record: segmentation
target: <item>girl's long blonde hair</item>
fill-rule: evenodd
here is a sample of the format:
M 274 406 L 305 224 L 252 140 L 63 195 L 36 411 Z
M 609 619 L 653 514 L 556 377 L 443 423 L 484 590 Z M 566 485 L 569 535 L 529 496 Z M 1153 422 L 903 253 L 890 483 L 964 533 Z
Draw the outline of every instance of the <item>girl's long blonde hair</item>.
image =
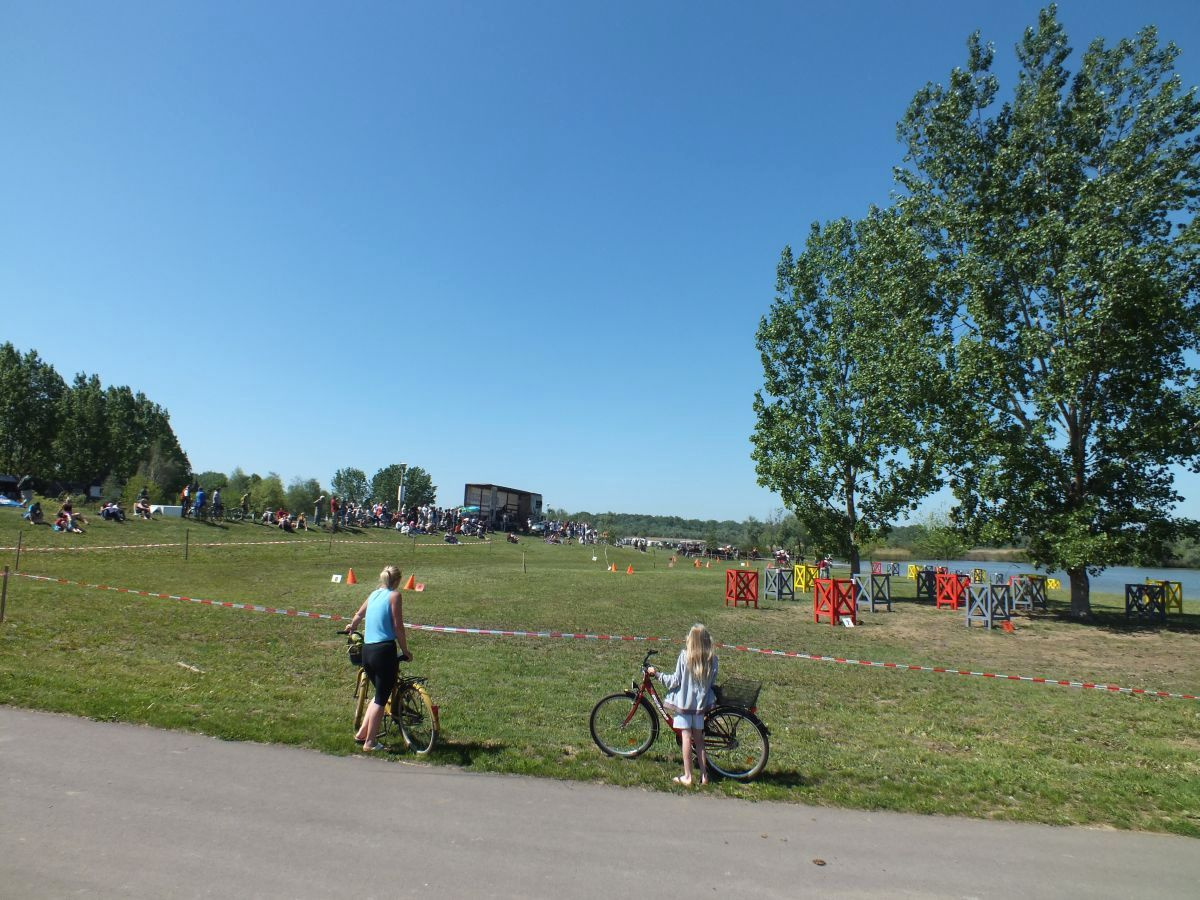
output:
M 389 565 L 381 571 L 379 578 L 380 586 L 390 591 L 397 589 L 401 578 L 401 569 L 397 566 L 393 565 Z
M 706 684 L 711 677 L 714 654 L 712 637 L 704 624 L 697 623 L 692 626 L 686 638 L 686 660 L 687 666 L 693 677 L 702 684 Z

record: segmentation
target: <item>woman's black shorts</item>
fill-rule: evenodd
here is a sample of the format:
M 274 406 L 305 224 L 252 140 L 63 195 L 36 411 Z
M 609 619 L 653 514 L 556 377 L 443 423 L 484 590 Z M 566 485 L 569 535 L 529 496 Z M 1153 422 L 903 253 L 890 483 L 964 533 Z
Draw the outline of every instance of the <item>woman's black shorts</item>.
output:
M 397 679 L 399 658 L 394 640 L 364 644 L 362 656 L 364 669 L 375 689 L 375 703 L 382 706 L 386 703 L 391 694 Z

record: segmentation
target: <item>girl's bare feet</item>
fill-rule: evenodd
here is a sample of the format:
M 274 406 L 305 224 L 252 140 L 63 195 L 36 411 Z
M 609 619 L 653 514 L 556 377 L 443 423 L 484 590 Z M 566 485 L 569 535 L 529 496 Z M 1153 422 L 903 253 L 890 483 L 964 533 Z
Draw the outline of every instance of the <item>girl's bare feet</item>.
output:
M 691 779 L 686 779 L 682 776 L 675 776 L 673 779 L 674 782 L 681 785 L 690 787 L 692 783 Z

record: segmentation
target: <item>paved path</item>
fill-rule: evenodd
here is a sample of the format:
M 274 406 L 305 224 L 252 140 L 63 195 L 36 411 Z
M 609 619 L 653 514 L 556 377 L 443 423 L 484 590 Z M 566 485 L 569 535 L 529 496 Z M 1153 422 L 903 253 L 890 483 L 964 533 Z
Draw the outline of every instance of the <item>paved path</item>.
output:
M 340 758 L 292 748 L 220 741 L 206 737 L 0 707 L 0 897 L 170 898 L 175 897 L 522 897 L 618 898 L 629 897 L 1015 897 L 1200 897 L 1200 841 L 1169 836 L 743 802 L 696 792 L 688 795 L 467 772 L 357 756 Z

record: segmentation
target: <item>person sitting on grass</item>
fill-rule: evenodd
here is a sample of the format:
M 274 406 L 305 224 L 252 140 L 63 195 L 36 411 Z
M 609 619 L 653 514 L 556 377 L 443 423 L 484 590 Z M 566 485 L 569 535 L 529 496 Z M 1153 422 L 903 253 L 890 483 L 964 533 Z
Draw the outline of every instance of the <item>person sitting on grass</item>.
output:
M 295 530 L 301 530 L 308 531 L 306 515 L 303 511 L 297 515 L 295 522 Z
M 115 501 L 108 501 L 101 510 L 100 514 L 102 519 L 109 521 L 124 522 L 126 517 L 124 512 Z
M 82 533 L 81 526 L 87 524 L 83 516 L 74 514 L 71 501 L 68 499 L 62 505 L 57 515 L 57 519 L 65 519 L 66 523 L 68 527 L 60 529 L 76 532 L 74 533 Z
M 33 501 L 22 517 L 34 525 L 47 524 L 45 520 L 44 515 L 40 501 Z
M 151 508 L 148 497 L 139 496 L 135 503 L 134 511 L 136 516 L 147 520 L 151 520 Z
M 74 518 L 67 512 L 60 510 L 53 526 L 53 530 L 63 532 L 68 532 L 80 534 L 83 533 L 81 528 L 75 522 Z

